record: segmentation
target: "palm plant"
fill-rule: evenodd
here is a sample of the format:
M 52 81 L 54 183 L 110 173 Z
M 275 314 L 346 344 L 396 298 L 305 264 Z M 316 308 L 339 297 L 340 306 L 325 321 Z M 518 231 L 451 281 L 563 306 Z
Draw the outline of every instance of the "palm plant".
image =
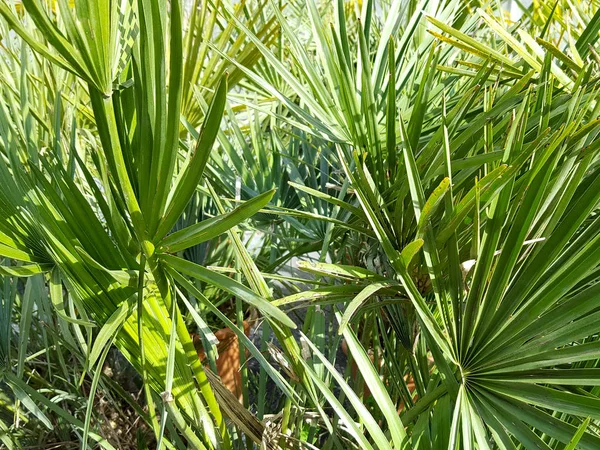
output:
M 473 18 L 462 13 L 458 4 L 438 5 L 427 19 L 434 26 L 429 37 L 419 32 L 421 7 L 404 24 L 396 11 L 411 5 L 393 1 L 380 16 L 388 19 L 375 31 L 375 4 L 366 2 L 356 21 L 347 17 L 343 2 L 334 3 L 332 11 L 309 0 L 307 10 L 317 50 L 318 67 L 285 18 L 279 16 L 292 56 L 299 64 L 294 73 L 277 62 L 267 48 L 259 47 L 294 91 L 304 109 L 260 75 L 247 70 L 248 76 L 286 106 L 290 124 L 332 142 L 353 192 L 326 198 L 352 215 L 347 222 L 357 228 L 368 228 L 362 239 L 375 240 L 380 256 L 371 271 L 339 264 L 319 264 L 305 267 L 318 275 L 346 281 L 344 285 L 319 288 L 277 300 L 276 305 L 348 303 L 339 326 L 377 405 L 370 412 L 360 408 L 360 401 L 311 340 L 306 340 L 317 359 L 331 370 L 323 379 L 309 371 L 350 435 L 362 446 L 393 447 L 437 448 L 441 445 L 487 448 L 513 448 L 516 441 L 527 448 L 552 448 L 568 443 L 585 417 L 594 417 L 595 328 L 582 328 L 597 306 L 582 299 L 592 298 L 596 272 L 594 211 L 598 204 L 597 181 L 595 65 L 572 64 L 596 41 L 596 21 L 578 35 L 570 36 L 573 59 L 552 42 L 565 22 L 540 21 L 523 20 L 528 26 L 511 33 L 500 20 L 480 9 Z M 358 420 L 369 433 L 369 440 L 324 383 L 334 377 L 354 407 Z M 486 26 L 478 29 L 490 36 L 490 29 L 498 36 L 491 45 L 466 35 L 480 17 Z M 580 448 L 594 448 L 599 444 L 592 430 L 579 439 Z M 362 347 L 348 324 L 360 324 Z M 377 421 L 386 421 L 390 436 L 383 437 Z M 365 348 L 381 359 L 381 366 L 368 360 Z M 433 37 L 452 46 L 432 46 Z M 452 67 L 452 60 L 471 70 Z M 400 43 L 392 37 L 402 29 Z M 537 44 L 530 33 L 541 33 Z M 414 381 L 414 393 L 406 384 Z
M 47 439 L 115 449 L 94 406 L 98 390 L 118 408 L 131 408 L 150 431 L 138 430 L 138 447 L 199 448 L 600 449 L 598 383 L 598 293 L 600 173 L 597 87 L 599 58 L 595 48 L 600 28 L 599 5 L 559 1 L 518 7 L 521 19 L 514 23 L 496 2 L 430 1 L 294 2 L 154 2 L 2 0 L 2 45 L 1 136 L 0 253 L 3 257 L 0 329 L 1 386 L 0 442 L 9 448 Z M 212 322 L 233 329 L 242 347 L 244 398 L 240 405 L 213 373 L 216 352 Z M 145 391 L 139 402 L 102 371 L 113 344 L 140 375 Z M 260 317 L 261 344 L 245 335 L 241 324 L 248 308 Z M 197 330 L 208 354 L 208 367 L 199 362 L 188 331 Z M 280 268 L 296 258 L 311 280 L 282 274 Z M 259 364 L 258 387 L 250 386 L 245 352 Z M 266 405 L 267 380 L 282 396 L 281 405 Z M 298 334 L 290 317 L 300 308 L 306 311 Z M 235 304 L 235 318 L 218 306 L 226 299 Z M 342 362 L 341 346 L 347 348 L 348 362 Z
M 36 149 L 30 116 L 4 122 L 2 175 L 7 188 L 2 197 L 2 255 L 16 262 L 5 269 L 9 275 L 26 276 L 48 273 L 48 290 L 59 319 L 75 327 L 85 358 L 84 370 L 94 374 L 84 422 L 69 415 L 68 422 L 83 431 L 82 443 L 92 436 L 103 447 L 112 448 L 111 444 L 89 430 L 95 392 L 109 348 L 114 343 L 141 374 L 145 384 L 148 419 L 160 447 L 167 426 L 177 428 L 191 446 L 200 448 L 231 447 L 230 438 L 220 407 L 198 359 L 176 301 L 177 289 L 171 277 L 180 271 L 225 289 L 281 322 L 280 327 L 295 326 L 282 312 L 235 281 L 172 255 L 221 234 L 262 207 L 272 194 L 266 193 L 231 212 L 169 234 L 196 191 L 219 128 L 227 90 L 225 76 L 218 82 L 194 147 L 180 153 L 180 121 L 183 87 L 183 54 L 182 9 L 178 1 L 168 5 L 155 3 L 77 2 L 72 6 L 60 1 L 57 9 L 48 9 L 41 1 L 25 2 L 28 17 L 44 35 L 26 28 L 13 6 L 3 2 L 0 9 L 8 24 L 29 46 L 52 63 L 49 73 L 66 70 L 74 75 L 71 99 L 89 95 L 88 120 L 94 120 L 96 134 L 83 149 L 75 139 L 65 160 L 60 144 L 43 155 Z M 40 403 L 56 411 L 52 402 L 22 382 L 27 333 L 34 303 L 23 302 L 21 340 L 16 373 L 4 371 L 5 379 L 14 392 L 23 392 L 25 408 Z M 28 106 L 29 79 L 24 77 L 16 94 L 21 97 L 4 105 L 4 117 L 15 117 L 20 105 Z M 55 109 L 57 123 L 53 139 L 61 141 L 60 111 Z M 25 69 L 29 55 L 24 46 L 19 60 Z M 56 90 L 56 105 L 62 93 Z

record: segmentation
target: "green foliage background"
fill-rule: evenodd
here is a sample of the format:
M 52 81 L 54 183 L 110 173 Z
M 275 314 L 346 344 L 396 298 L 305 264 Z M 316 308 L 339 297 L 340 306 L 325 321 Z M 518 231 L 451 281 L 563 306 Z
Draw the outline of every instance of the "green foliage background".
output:
M 245 0 L 120 0 L 0 0 L 0 379 L 0 447 L 12 448 L 327 449 L 600 449 L 600 199 L 599 6 L 597 1 L 510 2 L 457 0 Z M 221 384 L 216 373 L 217 341 L 214 332 L 223 326 L 234 330 L 241 344 L 242 403 Z M 207 355 L 205 365 L 198 358 L 189 332 L 198 333 Z M 243 319 L 254 321 L 251 337 L 244 335 Z

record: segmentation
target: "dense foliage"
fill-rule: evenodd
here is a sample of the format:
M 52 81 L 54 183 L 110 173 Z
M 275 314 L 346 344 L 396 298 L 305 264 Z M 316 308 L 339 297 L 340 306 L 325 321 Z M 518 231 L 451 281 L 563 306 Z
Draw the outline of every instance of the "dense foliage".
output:
M 600 5 L 597 0 L 510 1 L 442 0 L 21 0 L 0 1 L 0 448 L 337 449 L 600 449 L 600 189 Z M 238 387 L 222 384 L 224 355 L 231 353 Z M 235 342 L 235 354 L 222 345 L 223 327 Z

